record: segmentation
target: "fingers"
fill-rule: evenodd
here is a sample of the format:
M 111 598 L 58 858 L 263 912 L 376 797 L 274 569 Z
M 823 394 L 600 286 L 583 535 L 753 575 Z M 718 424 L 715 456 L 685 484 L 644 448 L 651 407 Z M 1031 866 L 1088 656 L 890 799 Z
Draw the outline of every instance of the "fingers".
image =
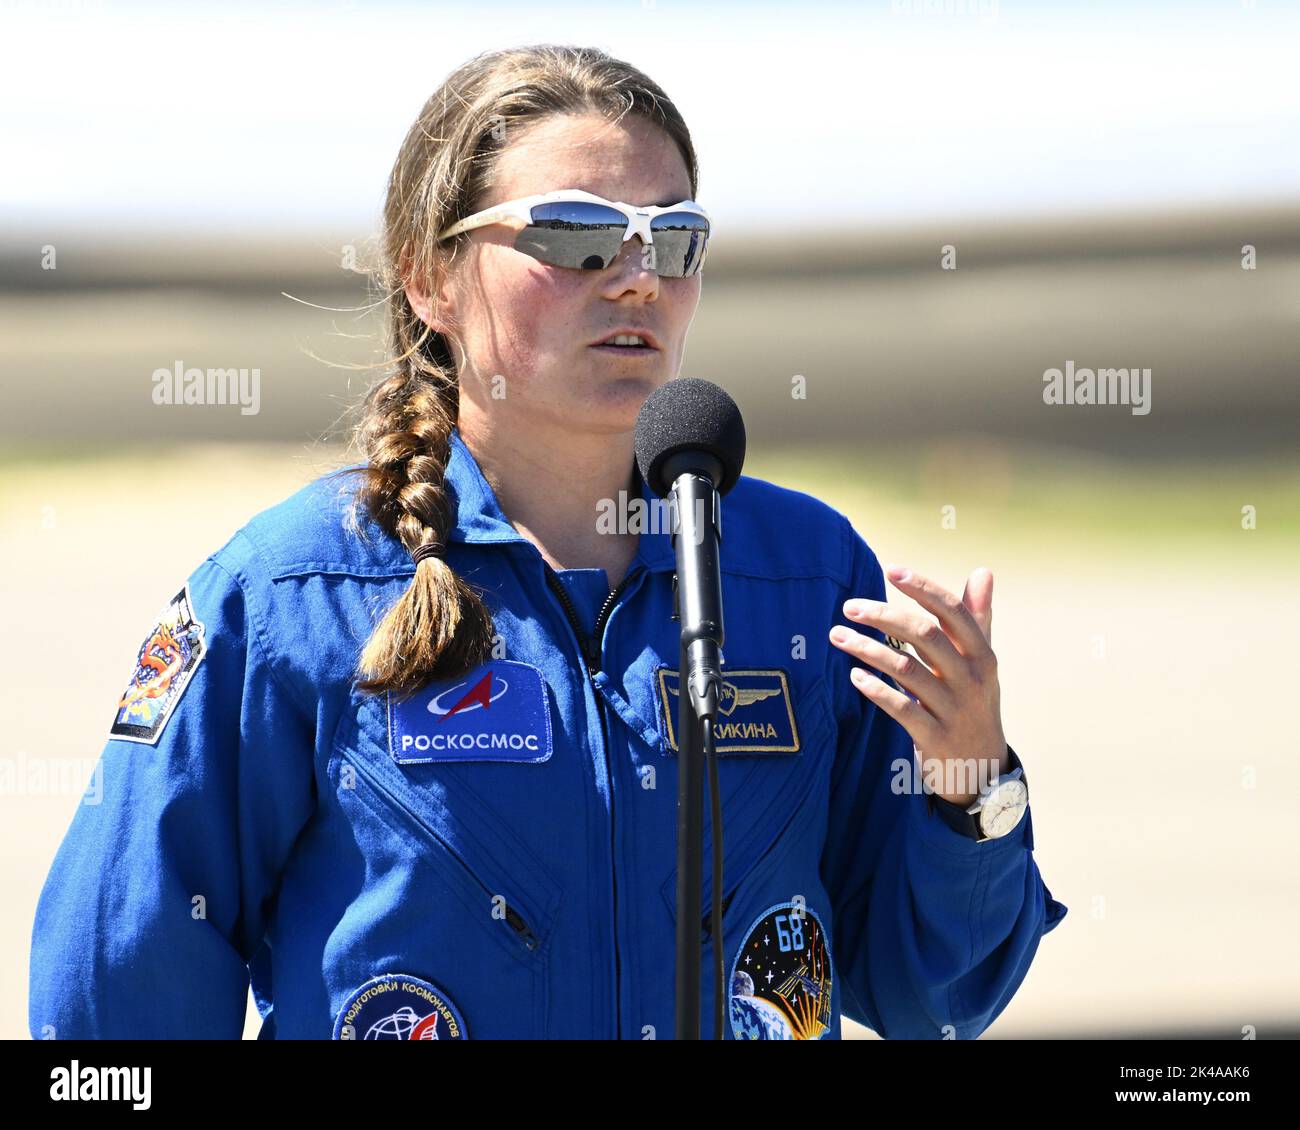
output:
M 917 698 L 935 716 L 942 717 L 952 709 L 953 693 L 916 657 L 880 643 L 872 638 L 847 628 L 837 626 L 831 630 L 830 639 L 833 644 L 892 678 L 903 688 Z
M 902 725 L 917 745 L 928 744 L 936 739 L 940 731 L 939 723 L 922 705 L 882 681 L 862 668 L 854 667 L 851 672 L 851 678 L 859 691 Z
M 844 602 L 843 611 L 847 618 L 877 627 L 888 634 L 912 644 L 920 658 L 931 668 L 945 678 L 960 678 L 965 661 L 939 624 L 927 617 L 903 608 L 864 598 L 855 598 Z
M 991 650 L 987 636 L 964 601 L 930 579 L 899 566 L 890 566 L 886 574 L 896 587 L 934 615 L 963 655 L 976 659 L 983 659 Z M 992 573 L 985 570 L 976 572 L 988 573 L 987 592 L 981 579 L 972 590 L 968 584 L 968 592 L 974 592 L 984 602 L 991 620 Z
M 992 572 L 985 568 L 979 568 L 972 572 L 966 583 L 962 600 L 980 628 L 986 640 L 991 644 L 991 635 L 993 576 Z

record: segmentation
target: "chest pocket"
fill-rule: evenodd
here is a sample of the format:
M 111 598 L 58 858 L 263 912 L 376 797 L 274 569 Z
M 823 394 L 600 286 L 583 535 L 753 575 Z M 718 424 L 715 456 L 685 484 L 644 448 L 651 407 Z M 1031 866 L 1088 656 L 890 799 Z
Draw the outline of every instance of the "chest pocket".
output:
M 530 788 L 524 777 L 542 771 L 545 766 L 504 761 L 398 761 L 391 746 L 391 708 L 386 696 L 354 696 L 336 732 L 328 770 L 338 815 L 362 859 L 342 932 L 359 956 L 381 961 L 373 976 L 395 969 L 440 985 L 463 1012 L 469 1037 L 545 1037 L 548 1017 L 548 957 L 562 899 L 562 886 L 511 826 L 506 811 L 483 800 L 490 795 L 507 807 L 511 796 Z
M 817 798 L 825 799 L 836 748 L 836 729 L 826 681 L 822 677 L 810 685 L 799 683 L 783 669 L 723 668 L 724 691 L 715 740 L 723 815 L 724 861 L 724 911 L 737 890 L 793 838 L 803 834 L 820 841 L 820 829 L 807 827 L 810 820 L 824 825 L 826 803 L 818 807 Z M 658 698 L 665 753 L 677 756 L 676 673 L 660 668 L 655 675 L 657 685 L 667 689 Z M 707 917 L 701 928 L 708 933 L 708 907 L 712 896 L 710 859 L 712 836 L 706 775 L 703 898 Z M 670 917 L 675 920 L 677 875 L 675 868 L 661 887 Z

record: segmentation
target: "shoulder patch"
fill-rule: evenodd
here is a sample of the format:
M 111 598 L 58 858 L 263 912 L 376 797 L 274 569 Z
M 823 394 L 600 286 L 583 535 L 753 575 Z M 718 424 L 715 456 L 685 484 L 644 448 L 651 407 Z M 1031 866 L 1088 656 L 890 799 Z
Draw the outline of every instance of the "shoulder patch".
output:
M 131 678 L 120 699 L 110 733 L 113 738 L 156 745 L 162 730 L 207 650 L 204 625 L 196 619 L 187 583 L 160 611 L 155 625 L 142 643 Z
M 731 968 L 729 1014 L 733 1038 L 755 1040 L 822 1039 L 830 1028 L 832 1008 L 833 970 L 828 944 L 818 914 L 804 905 L 787 902 L 769 908 L 756 919 L 744 937 Z
M 714 737 L 714 747 L 717 754 L 754 754 L 799 753 L 800 744 L 786 672 L 780 669 L 727 670 L 722 668 L 722 691 Z M 655 672 L 656 694 L 659 704 L 659 720 L 667 746 L 674 752 L 680 749 L 677 732 L 679 685 L 679 672 L 662 665 Z
M 466 1040 L 467 1031 L 462 1017 L 445 993 L 428 981 L 407 974 L 391 973 L 371 979 L 349 994 L 335 1021 L 333 1038 L 340 1040 Z

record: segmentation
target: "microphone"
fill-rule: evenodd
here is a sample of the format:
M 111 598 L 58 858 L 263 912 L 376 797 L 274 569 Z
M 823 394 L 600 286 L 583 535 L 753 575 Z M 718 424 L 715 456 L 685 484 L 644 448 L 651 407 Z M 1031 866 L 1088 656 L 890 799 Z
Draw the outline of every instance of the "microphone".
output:
M 654 391 L 642 405 L 635 428 L 636 460 L 644 480 L 657 495 L 671 500 L 677 569 L 674 579 L 675 617 L 681 622 L 679 644 L 676 974 L 676 1034 L 678 1039 L 700 1039 L 702 942 L 700 938 L 703 840 L 703 765 L 707 760 L 712 798 L 713 842 L 713 911 L 715 1000 L 714 1037 L 722 1039 L 727 996 L 722 941 L 723 842 L 721 801 L 713 734 L 721 693 L 721 646 L 723 639 L 720 556 L 720 500 L 739 480 L 745 452 L 745 432 L 741 414 L 731 397 L 715 384 L 695 378 L 676 378 Z
M 698 378 L 677 378 L 656 389 L 643 404 L 634 427 L 636 459 L 643 478 L 657 495 L 670 499 L 675 515 L 673 540 L 677 551 L 677 595 L 687 669 L 681 672 L 683 689 L 687 690 L 697 719 L 716 718 L 721 690 L 721 652 L 723 628 L 719 550 L 721 538 L 720 499 L 738 482 L 744 461 L 746 438 L 742 416 L 733 399 L 719 386 Z

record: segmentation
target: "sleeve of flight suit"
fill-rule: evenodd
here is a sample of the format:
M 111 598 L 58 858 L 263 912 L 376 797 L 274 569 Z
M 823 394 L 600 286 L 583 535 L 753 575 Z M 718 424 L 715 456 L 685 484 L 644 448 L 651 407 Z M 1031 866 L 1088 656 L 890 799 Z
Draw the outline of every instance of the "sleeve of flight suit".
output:
M 849 682 L 849 670 L 861 663 L 832 645 L 831 674 L 839 737 L 822 871 L 834 908 L 834 952 L 841 980 L 843 1012 L 886 1038 L 977 1038 L 1004 1009 L 1025 977 L 1042 936 L 1059 922 L 1068 909 L 1051 898 L 1032 857 L 1032 768 L 1026 760 L 1025 774 L 1031 782 L 1031 806 L 1016 829 L 1003 838 L 980 843 L 955 831 L 930 811 L 926 795 L 900 785 L 920 778 L 911 735 Z M 842 601 L 854 596 L 886 601 L 884 574 L 871 549 L 845 522 L 852 568 L 850 585 L 833 611 L 834 622 L 883 640 L 880 631 L 845 619 Z
M 241 1038 L 247 1005 L 248 963 L 260 944 L 283 865 L 314 804 L 312 769 L 313 723 L 272 675 L 262 641 L 269 625 L 250 608 L 244 589 L 255 556 L 233 552 L 224 567 L 215 554 L 196 569 L 187 582 L 194 618 L 203 624 L 206 649 L 152 744 L 109 737 L 96 771 L 102 774 L 98 804 L 80 804 L 54 860 L 38 903 L 31 949 L 29 1027 L 34 1038 Z

